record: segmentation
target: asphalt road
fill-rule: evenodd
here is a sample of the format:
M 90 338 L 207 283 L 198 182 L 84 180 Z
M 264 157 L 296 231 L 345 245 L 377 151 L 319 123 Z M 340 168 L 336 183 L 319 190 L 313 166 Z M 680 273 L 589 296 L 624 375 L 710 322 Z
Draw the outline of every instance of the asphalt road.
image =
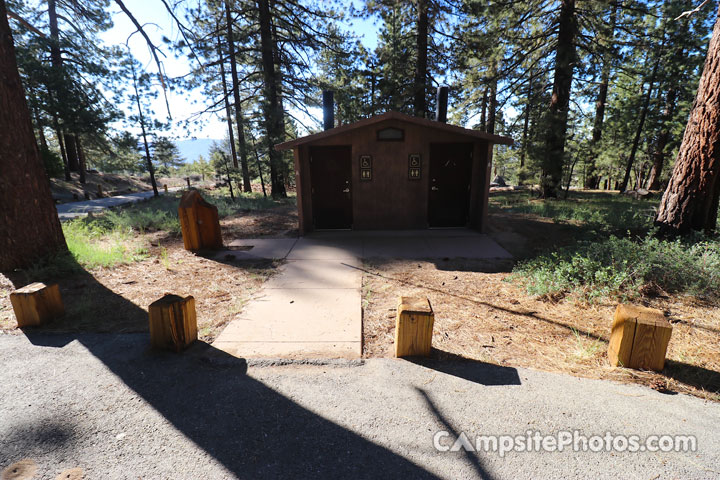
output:
M 181 355 L 150 352 L 146 335 L 27 335 L 0 335 L 0 469 L 25 457 L 38 464 L 37 478 L 54 479 L 61 471 L 78 466 L 88 479 L 361 478 L 440 478 L 535 479 L 540 478 L 707 479 L 720 477 L 720 405 L 684 395 L 668 396 L 643 387 L 521 369 L 505 368 L 477 362 L 443 363 L 385 359 L 325 365 L 249 364 L 200 342 Z M 624 434 L 637 436 L 684 434 L 696 438 L 697 452 L 575 452 L 569 447 L 562 452 L 495 452 L 437 451 L 432 444 L 437 431 L 440 446 L 446 448 L 464 431 L 473 444 L 477 435 L 503 434 L 524 437 L 528 431 L 551 435 L 567 430 L 578 430 L 578 435 Z
M 111 207 L 141 201 L 150 198 L 154 195 L 154 191 L 147 191 L 137 193 L 127 194 L 82 201 L 65 203 L 56 205 L 59 217 L 61 221 L 85 216 L 89 213 L 95 213 Z M 164 194 L 163 188 L 158 188 L 159 194 Z M 168 189 L 171 191 L 180 189 L 176 187 Z

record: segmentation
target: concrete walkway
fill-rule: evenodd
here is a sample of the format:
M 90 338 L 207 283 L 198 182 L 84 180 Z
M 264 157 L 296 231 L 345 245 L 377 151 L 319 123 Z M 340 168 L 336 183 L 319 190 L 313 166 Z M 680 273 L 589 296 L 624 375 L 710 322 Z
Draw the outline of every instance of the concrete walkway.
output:
M 90 213 L 96 213 L 111 207 L 137 202 L 153 197 L 154 193 L 152 190 L 143 192 L 128 194 L 83 201 L 60 204 L 56 205 L 59 218 L 63 221 L 86 216 Z M 160 187 L 158 190 L 161 195 L 165 193 Z M 168 189 L 171 191 L 178 190 L 178 187 Z
M 236 250 L 218 252 L 216 259 L 227 259 L 229 254 L 238 259 L 257 259 L 262 258 L 285 259 L 286 263 L 280 267 L 280 272 L 266 283 L 260 295 L 245 308 L 239 318 L 229 324 L 212 346 L 238 357 L 305 358 L 347 358 L 360 357 L 362 352 L 362 311 L 361 306 L 362 258 L 511 258 L 510 254 L 488 237 L 468 230 L 424 230 L 399 232 L 321 232 L 297 239 L 252 239 L 233 241 L 228 245 Z

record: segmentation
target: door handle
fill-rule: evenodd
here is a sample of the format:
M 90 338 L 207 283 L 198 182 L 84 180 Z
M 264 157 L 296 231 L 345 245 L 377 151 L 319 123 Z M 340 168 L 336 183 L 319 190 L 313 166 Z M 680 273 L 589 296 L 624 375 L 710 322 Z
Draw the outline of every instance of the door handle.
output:
M 344 193 L 349 193 L 350 191 L 350 189 L 348 188 L 346 188 L 341 191 Z
M 439 188 L 435 186 L 432 186 L 431 189 L 431 191 L 439 191 Z

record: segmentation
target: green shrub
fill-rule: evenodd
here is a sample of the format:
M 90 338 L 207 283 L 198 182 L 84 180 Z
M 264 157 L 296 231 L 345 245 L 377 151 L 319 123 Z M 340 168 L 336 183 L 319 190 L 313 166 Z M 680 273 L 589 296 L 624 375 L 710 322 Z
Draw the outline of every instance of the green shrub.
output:
M 596 298 L 609 297 L 631 298 L 640 294 L 643 288 L 648 287 L 654 290 L 658 287 L 667 293 L 683 293 L 716 299 L 720 290 L 720 241 L 702 237 L 671 240 L 663 240 L 649 234 L 641 239 L 610 237 L 604 240 L 585 242 L 518 264 L 510 278 L 523 284 L 529 293 L 538 295 L 564 293 L 570 293 L 582 299 L 591 301 Z

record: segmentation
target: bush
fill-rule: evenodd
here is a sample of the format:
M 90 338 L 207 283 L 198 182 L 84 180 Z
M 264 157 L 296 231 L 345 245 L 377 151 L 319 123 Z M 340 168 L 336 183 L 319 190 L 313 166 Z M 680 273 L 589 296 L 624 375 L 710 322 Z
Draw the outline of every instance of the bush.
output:
M 529 293 L 538 295 L 570 293 L 582 299 L 591 301 L 596 298 L 609 297 L 631 298 L 648 291 L 660 290 L 670 293 L 682 293 L 715 299 L 720 291 L 720 242 L 701 236 L 685 239 L 663 240 L 649 234 L 642 239 L 620 238 L 612 236 L 604 240 L 580 243 L 572 248 L 567 248 L 518 264 L 510 278 L 522 283 Z

